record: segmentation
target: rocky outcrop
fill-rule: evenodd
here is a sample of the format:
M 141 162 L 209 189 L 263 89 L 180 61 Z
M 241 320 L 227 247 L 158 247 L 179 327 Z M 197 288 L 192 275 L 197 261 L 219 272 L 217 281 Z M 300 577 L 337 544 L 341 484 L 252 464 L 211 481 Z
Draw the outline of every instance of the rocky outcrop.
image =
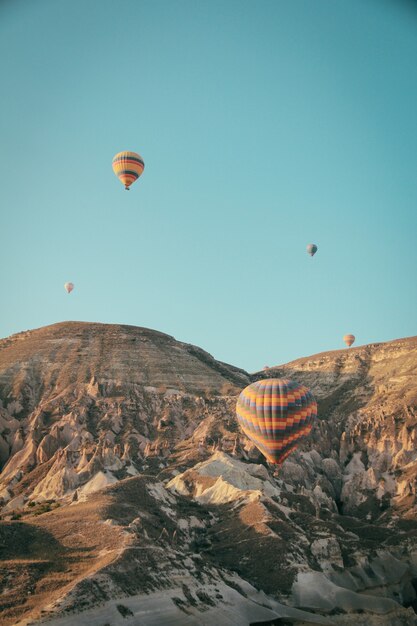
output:
M 417 337 L 383 344 L 374 344 L 341 352 L 325 353 L 297 361 L 268 371 L 268 376 L 291 376 L 312 388 L 319 402 L 319 426 L 311 441 L 314 448 L 321 456 L 334 460 L 338 467 L 328 465 L 325 474 L 334 476 L 336 481 L 332 484 L 338 504 L 344 513 L 376 519 L 390 506 L 412 518 L 416 518 L 417 434 L 417 387 L 415 375 L 417 364 Z
M 38 501 L 54 498 L 73 497 L 74 491 L 90 482 L 98 472 L 118 472 L 118 480 L 137 471 L 137 464 L 146 464 L 147 459 L 170 458 L 179 441 L 198 437 L 199 449 L 218 444 L 218 440 L 208 438 L 199 427 L 206 418 L 222 422 L 231 407 L 227 394 L 236 394 L 240 387 L 249 382 L 249 376 L 241 370 L 215 361 L 210 355 L 197 347 L 175 341 L 172 337 L 150 330 L 124 326 L 74 323 L 60 324 L 15 336 L 0 343 L 0 447 L 1 461 L 0 491 L 4 500 L 17 490 L 23 476 L 25 498 Z
M 242 370 L 216 361 L 208 353 L 155 331 L 134 327 L 70 322 L 23 333 L 0 341 L 0 501 L 1 505 L 0 550 L 7 582 L 0 588 L 5 624 L 18 623 L 18 619 L 64 624 L 93 622 L 101 625 L 107 612 L 113 626 L 132 614 L 143 625 L 152 613 L 161 616 L 161 623 L 233 623 L 233 614 L 244 624 L 283 619 L 293 623 L 348 624 L 416 624 L 417 596 L 416 426 L 417 404 L 417 337 L 317 355 L 250 375 Z M 239 430 L 233 413 L 237 395 L 252 379 L 287 376 L 309 386 L 318 400 L 319 418 L 310 438 L 276 472 Z M 32 563 L 28 547 L 24 576 L 21 550 L 35 532 L 37 538 Z M 39 565 L 42 544 L 49 559 Z M 84 560 L 84 550 L 91 550 L 91 560 Z M 100 542 L 100 528 L 107 529 Z

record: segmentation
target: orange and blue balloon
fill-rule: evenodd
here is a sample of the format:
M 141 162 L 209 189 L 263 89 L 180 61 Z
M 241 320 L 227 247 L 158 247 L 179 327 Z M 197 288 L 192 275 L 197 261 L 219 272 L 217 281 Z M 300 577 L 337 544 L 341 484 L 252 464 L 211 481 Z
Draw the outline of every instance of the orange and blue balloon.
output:
M 280 465 L 298 445 L 310 432 L 317 417 L 317 404 L 310 390 L 306 387 L 294 381 L 287 379 L 274 378 L 261 380 L 249 385 L 240 393 L 236 407 L 237 419 L 244 433 L 262 453 L 270 463 Z
M 126 190 L 140 177 L 144 169 L 144 162 L 141 156 L 135 152 L 127 151 L 123 151 L 115 155 L 112 163 L 113 171 L 125 187 Z

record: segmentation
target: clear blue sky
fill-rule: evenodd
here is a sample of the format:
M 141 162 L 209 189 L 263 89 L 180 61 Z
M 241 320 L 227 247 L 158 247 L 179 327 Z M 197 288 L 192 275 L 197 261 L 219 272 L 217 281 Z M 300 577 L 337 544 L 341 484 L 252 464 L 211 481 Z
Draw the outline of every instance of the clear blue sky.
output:
M 124 323 L 155 328 L 202 347 L 219 359 L 252 370 L 314 353 L 343 347 L 342 335 L 354 332 L 358 344 L 388 340 L 417 333 L 417 4 L 403 0 L 123 0 L 3 0 L 0 4 L 0 290 L 0 336 L 64 320 Z M 127 194 L 111 170 L 112 155 L 124 149 L 140 152 L 146 162 L 144 174 Z M 304 250 L 310 241 L 320 249 L 312 260 Z M 63 289 L 65 280 L 77 285 L 70 296 Z

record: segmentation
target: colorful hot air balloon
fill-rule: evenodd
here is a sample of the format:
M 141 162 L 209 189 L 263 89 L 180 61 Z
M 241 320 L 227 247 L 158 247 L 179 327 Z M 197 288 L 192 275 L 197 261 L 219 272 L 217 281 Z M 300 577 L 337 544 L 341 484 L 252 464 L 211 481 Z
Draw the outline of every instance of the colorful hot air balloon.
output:
M 308 388 L 291 380 L 274 378 L 258 381 L 249 385 L 241 392 L 236 405 L 236 412 L 238 421 L 244 433 L 257 447 L 270 463 L 281 464 L 293 450 L 297 447 L 300 440 L 310 433 L 313 423 L 317 416 L 317 404 L 312 394 Z
M 64 285 L 64 287 L 67 292 L 67 293 L 71 293 L 74 288 L 74 284 L 71 282 L 66 282 Z
M 139 178 L 143 172 L 144 168 L 144 162 L 141 156 L 135 152 L 127 151 L 123 151 L 114 156 L 112 164 L 113 170 L 116 175 L 125 186 L 125 189 L 128 190 L 131 184 Z
M 348 334 L 344 336 L 343 339 L 346 345 L 349 347 L 353 344 L 355 340 L 355 336 L 352 334 Z
M 306 249 L 307 249 L 308 254 L 313 257 L 317 251 L 318 249 L 317 245 L 313 244 L 308 244 Z

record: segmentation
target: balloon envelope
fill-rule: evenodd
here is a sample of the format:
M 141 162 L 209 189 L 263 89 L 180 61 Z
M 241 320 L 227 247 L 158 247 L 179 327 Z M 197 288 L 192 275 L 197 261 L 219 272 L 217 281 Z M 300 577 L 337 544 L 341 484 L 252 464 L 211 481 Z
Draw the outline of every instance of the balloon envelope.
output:
M 125 187 L 125 189 L 129 189 L 130 185 L 140 177 L 144 169 L 144 162 L 141 156 L 135 152 L 127 151 L 123 151 L 115 155 L 112 163 L 113 171 Z
M 72 282 L 68 282 L 64 284 L 64 287 L 67 292 L 67 293 L 71 293 L 71 292 L 74 288 L 74 284 Z
M 307 247 L 307 251 L 310 256 L 314 256 L 318 249 L 317 245 L 313 244 L 308 244 Z
M 355 340 L 355 336 L 351 334 L 348 334 L 344 336 L 343 339 L 346 345 L 349 347 L 353 344 Z
M 258 381 L 247 386 L 241 393 L 237 401 L 236 410 L 237 419 L 244 433 L 256 446 L 270 463 L 281 464 L 290 453 L 295 450 L 301 440 L 310 433 L 314 422 L 317 416 L 317 404 L 312 394 L 308 388 L 294 381 L 276 378 Z

